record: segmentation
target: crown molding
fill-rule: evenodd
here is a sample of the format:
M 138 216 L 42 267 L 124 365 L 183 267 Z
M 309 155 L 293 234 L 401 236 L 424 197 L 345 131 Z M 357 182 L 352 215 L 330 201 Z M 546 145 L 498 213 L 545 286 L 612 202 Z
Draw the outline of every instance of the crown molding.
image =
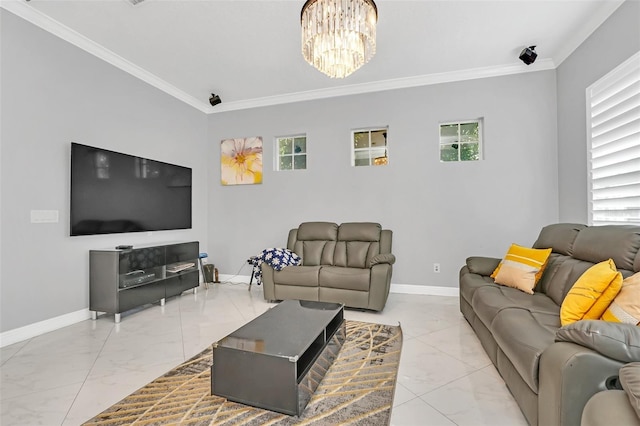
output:
M 172 85 L 164 80 L 100 45 L 72 29 L 49 17 L 36 9 L 23 0 L 0 0 L 0 7 L 10 12 L 85 51 L 130 74 L 205 113 L 210 112 L 210 106 Z
M 214 108 L 209 108 L 209 113 L 217 113 L 275 105 L 345 96 L 431 85 L 502 76 L 555 69 L 556 65 L 552 59 L 542 59 L 529 66 L 520 63 L 478 68 L 402 78 L 378 81 L 367 83 L 301 92 L 289 93 L 289 94 L 225 103 L 219 105 Z
M 555 69 L 558 64 L 552 59 L 540 59 L 530 66 L 517 63 L 416 76 L 328 88 L 225 103 L 213 107 L 181 90 L 155 75 L 136 65 L 32 7 L 24 0 L 0 0 L 0 7 L 20 17 L 83 50 L 130 74 L 199 110 L 207 114 L 219 113 L 254 108 L 337 97 L 447 83 Z M 603 15 L 593 23 L 604 21 Z M 613 12 L 614 8 L 609 11 L 609 15 Z
M 553 59 L 557 66 L 559 66 L 592 34 L 626 1 L 624 0 L 611 0 L 602 2 L 600 9 L 597 12 L 590 16 L 586 23 L 582 24 L 577 31 L 573 32 L 569 39 L 564 43 L 559 52 L 554 55 Z

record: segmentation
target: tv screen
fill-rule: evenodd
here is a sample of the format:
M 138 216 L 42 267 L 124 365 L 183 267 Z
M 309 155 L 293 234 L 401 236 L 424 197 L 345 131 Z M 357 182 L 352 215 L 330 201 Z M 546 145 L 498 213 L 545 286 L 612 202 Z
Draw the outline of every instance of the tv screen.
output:
M 192 168 L 184 167 L 89 146 L 71 143 L 71 181 L 70 236 L 181 229 L 187 229 L 192 227 Z

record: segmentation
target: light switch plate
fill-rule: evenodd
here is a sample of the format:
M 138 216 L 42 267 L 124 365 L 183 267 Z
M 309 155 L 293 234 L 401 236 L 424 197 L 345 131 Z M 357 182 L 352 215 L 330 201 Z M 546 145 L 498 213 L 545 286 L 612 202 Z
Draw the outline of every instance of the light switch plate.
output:
M 59 210 L 31 210 L 30 215 L 31 219 L 31 223 L 59 223 Z

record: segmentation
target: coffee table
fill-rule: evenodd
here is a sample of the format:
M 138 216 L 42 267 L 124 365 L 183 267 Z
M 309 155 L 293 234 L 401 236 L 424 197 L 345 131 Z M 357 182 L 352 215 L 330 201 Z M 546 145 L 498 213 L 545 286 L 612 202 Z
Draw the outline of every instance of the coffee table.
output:
M 328 369 L 335 359 L 345 340 L 346 332 L 343 311 L 345 305 L 333 303 L 291 300 L 285 300 L 213 345 L 213 364 L 211 368 L 211 393 L 229 400 L 291 415 L 300 415 Z

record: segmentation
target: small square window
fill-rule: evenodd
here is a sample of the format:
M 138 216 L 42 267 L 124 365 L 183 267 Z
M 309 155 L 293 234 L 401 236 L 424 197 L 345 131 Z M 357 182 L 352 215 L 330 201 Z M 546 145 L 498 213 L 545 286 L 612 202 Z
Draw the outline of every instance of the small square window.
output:
M 307 168 L 307 150 L 306 135 L 297 135 L 299 136 L 277 137 L 276 140 L 276 168 L 278 171 L 291 170 L 301 170 Z
M 352 132 L 352 166 L 358 166 L 384 165 L 388 164 L 388 147 L 387 142 L 388 128 L 378 128 L 374 129 L 356 130 Z
M 482 119 L 468 121 L 440 124 L 440 161 L 445 162 L 468 161 L 477 161 L 481 159 L 482 131 Z

